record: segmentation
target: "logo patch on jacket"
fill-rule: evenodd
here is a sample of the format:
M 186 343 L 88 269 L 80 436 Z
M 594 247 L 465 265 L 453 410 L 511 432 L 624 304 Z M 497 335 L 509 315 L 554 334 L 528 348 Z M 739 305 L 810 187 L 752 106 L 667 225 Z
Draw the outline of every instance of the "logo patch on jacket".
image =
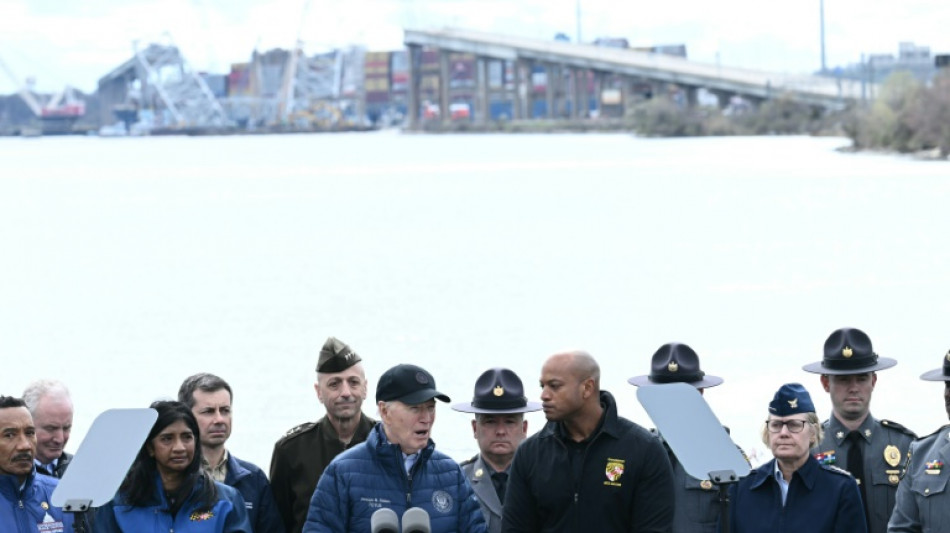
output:
M 453 509 L 453 497 L 448 493 L 442 490 L 436 490 L 432 496 L 432 504 L 436 511 L 443 513 L 447 513 Z
M 621 486 L 620 480 L 624 472 L 625 461 L 621 459 L 608 458 L 605 470 L 605 474 L 608 480 L 603 483 L 609 486 Z
M 212 519 L 214 515 L 213 511 L 209 510 L 207 511 L 196 511 L 192 513 L 189 517 L 190 521 L 206 521 Z

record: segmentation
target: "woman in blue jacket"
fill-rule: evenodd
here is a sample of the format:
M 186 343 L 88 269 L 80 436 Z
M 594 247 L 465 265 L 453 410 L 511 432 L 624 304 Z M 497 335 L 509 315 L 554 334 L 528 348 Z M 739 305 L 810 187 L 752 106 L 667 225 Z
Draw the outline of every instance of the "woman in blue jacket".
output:
M 733 533 L 867 533 L 866 521 L 860 493 L 855 479 L 846 471 L 819 463 L 810 453 L 810 449 L 821 440 L 821 430 L 810 395 L 799 383 L 785 384 L 778 390 L 769 406 L 769 416 L 763 429 L 763 441 L 770 446 L 774 459 L 754 470 L 731 489 L 731 501 L 730 516 Z
M 191 410 L 181 402 L 164 401 L 151 404 L 159 415 L 147 438 L 114 499 L 96 512 L 93 529 L 97 533 L 165 533 L 172 531 L 179 533 L 252 533 L 247 517 L 243 499 L 233 488 L 215 482 L 201 469 L 201 447 L 197 444 L 199 429 Z

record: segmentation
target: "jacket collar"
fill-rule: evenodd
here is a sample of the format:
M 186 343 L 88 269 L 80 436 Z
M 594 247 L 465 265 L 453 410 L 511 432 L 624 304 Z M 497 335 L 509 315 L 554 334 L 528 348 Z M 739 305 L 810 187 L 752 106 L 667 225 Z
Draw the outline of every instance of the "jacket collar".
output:
M 238 462 L 234 455 L 228 452 L 227 465 L 227 472 L 225 478 L 225 485 L 233 485 L 239 480 L 251 474 L 251 472 Z
M 470 484 L 481 502 L 494 514 L 502 515 L 502 503 L 499 499 L 493 483 L 490 476 L 493 471 L 491 467 L 484 462 L 480 453 L 472 466 L 471 476 L 469 478 Z
M 24 483 L 22 493 L 20 487 L 21 484 L 17 476 L 9 474 L 0 475 L 0 494 L 12 496 L 10 497 L 17 499 L 31 487 L 34 479 L 37 474 L 35 464 L 29 474 L 28 474 Z
M 397 458 L 401 469 L 404 473 L 402 451 L 399 445 L 390 442 L 386 436 L 382 423 L 378 423 L 371 430 L 366 440 L 366 444 L 370 450 L 381 457 L 390 456 Z M 419 457 L 412 469 L 416 470 L 421 467 L 433 453 L 436 444 L 430 437 L 427 444 L 419 453 Z
M 850 430 L 841 423 L 832 412 L 825 430 L 838 448 L 846 440 Z M 869 413 L 862 424 L 857 430 L 869 444 L 877 427 L 877 420 Z
M 797 479 L 801 480 L 807 490 L 811 491 L 814 487 L 817 479 L 819 466 L 817 461 L 809 454 L 807 460 L 799 469 L 794 472 L 790 485 Z M 774 483 L 777 483 L 773 476 L 776 460 L 772 460 L 761 466 L 757 470 L 757 476 L 751 485 L 751 489 L 755 490 L 765 486 L 766 482 L 770 480 Z
M 606 434 L 616 438 L 621 434 L 621 430 L 617 410 L 616 402 L 611 393 L 605 390 L 601 390 L 599 398 L 603 409 L 603 413 L 597 429 L 594 432 L 587 440 L 592 440 L 602 434 Z M 561 440 L 565 440 L 567 433 L 561 422 L 548 421 L 539 434 L 539 438 L 555 437 Z

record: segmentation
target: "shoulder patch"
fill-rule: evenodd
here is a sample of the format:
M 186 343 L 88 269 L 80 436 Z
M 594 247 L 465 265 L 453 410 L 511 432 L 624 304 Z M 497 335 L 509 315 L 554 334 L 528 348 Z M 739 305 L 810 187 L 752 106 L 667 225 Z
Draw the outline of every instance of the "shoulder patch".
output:
M 477 459 L 479 455 L 476 455 L 459 463 L 459 466 L 463 467 L 470 464 L 474 463 Z
M 890 420 L 882 419 L 880 422 L 882 426 L 891 429 L 898 431 L 907 435 L 915 439 L 918 438 L 914 432 L 900 424 L 896 422 Z
M 820 464 L 821 468 L 835 473 L 849 477 L 853 477 L 851 473 L 839 467 L 832 465 Z

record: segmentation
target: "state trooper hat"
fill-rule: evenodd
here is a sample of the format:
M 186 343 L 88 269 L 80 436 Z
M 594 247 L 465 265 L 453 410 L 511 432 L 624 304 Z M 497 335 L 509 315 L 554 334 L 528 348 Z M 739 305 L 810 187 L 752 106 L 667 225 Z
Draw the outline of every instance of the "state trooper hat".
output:
M 950 381 L 950 351 L 943 357 L 943 363 L 941 368 L 936 369 L 926 372 L 920 376 L 920 379 L 928 381 Z
M 814 413 L 815 409 L 814 405 L 807 390 L 800 384 L 796 383 L 789 383 L 781 386 L 775 394 L 769 405 L 769 413 L 773 415 L 783 417 L 795 414 L 806 413 Z
M 429 372 L 418 366 L 409 364 L 401 364 L 387 370 L 377 382 L 376 401 L 399 401 L 408 405 L 415 405 L 423 403 L 435 398 L 447 403 L 451 401 L 448 396 L 436 390 L 434 378 Z
M 631 377 L 627 380 L 631 385 L 640 386 L 679 382 L 687 383 L 699 389 L 717 386 L 723 382 L 722 378 L 705 374 L 700 368 L 699 358 L 695 351 L 686 344 L 676 343 L 668 343 L 660 347 L 652 357 L 650 374 Z
M 873 350 L 871 341 L 867 334 L 857 328 L 842 328 L 833 332 L 824 343 L 824 360 L 801 367 L 808 372 L 827 375 L 841 375 L 860 374 L 890 368 L 897 364 L 896 360 L 884 357 L 879 357 Z
M 493 368 L 486 371 L 477 379 L 474 389 L 474 395 L 471 403 L 466 402 L 453 404 L 452 409 L 462 412 L 481 414 L 513 414 L 537 411 L 542 408 L 541 404 L 536 402 L 529 402 L 525 396 L 522 381 L 514 371 L 504 368 Z
M 361 357 L 355 352 L 345 343 L 331 336 L 327 339 L 320 352 L 316 368 L 316 371 L 320 373 L 332 373 L 341 372 L 361 361 Z

